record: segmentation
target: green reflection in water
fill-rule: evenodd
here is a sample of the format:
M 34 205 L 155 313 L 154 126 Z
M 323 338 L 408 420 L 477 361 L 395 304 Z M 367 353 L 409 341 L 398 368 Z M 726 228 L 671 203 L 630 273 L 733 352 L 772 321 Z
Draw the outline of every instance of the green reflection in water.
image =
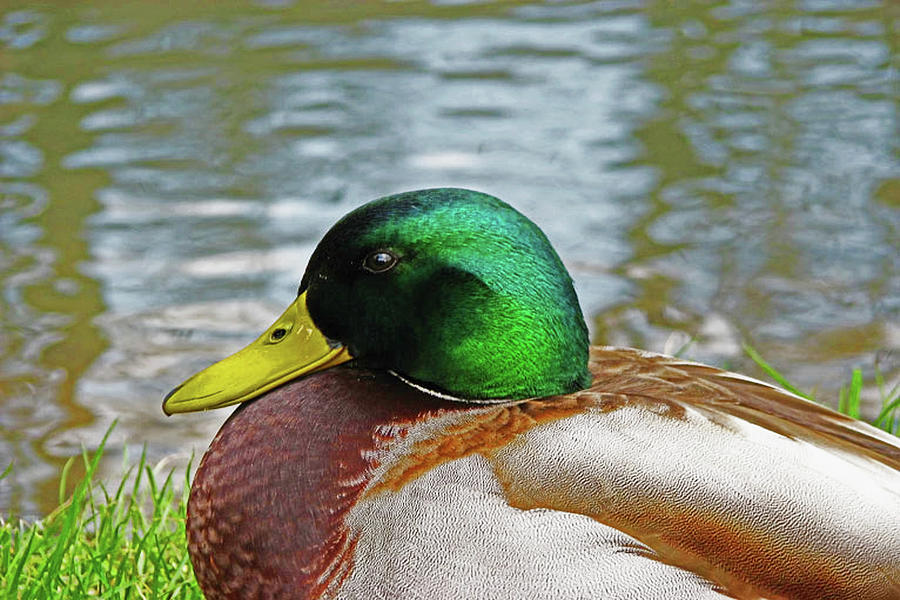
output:
M 36 227 L 40 234 L 25 247 L 6 247 L 5 252 L 22 260 L 1 274 L 5 286 L 18 275 L 32 273 L 14 296 L 2 295 L 2 313 L 36 317 L 6 330 L 13 342 L 0 359 L 3 364 L 21 352 L 33 352 L 37 340 L 39 356 L 28 372 L 3 378 L 4 391 L 0 400 L 6 410 L 13 402 L 20 413 L 31 407 L 32 417 L 24 420 L 25 428 L 8 430 L 7 447 L 20 448 L 13 457 L 17 469 L 31 468 L 34 456 L 59 469 L 67 458 L 48 451 L 46 442 L 60 431 L 84 425 L 94 420 L 91 411 L 76 400 L 75 388 L 80 377 L 108 345 L 92 320 L 105 310 L 98 281 L 86 275 L 81 269 L 91 258 L 85 228 L 86 219 L 99 208 L 94 193 L 109 180 L 103 171 L 69 171 L 62 167 L 63 157 L 91 142 L 91 137 L 79 125 L 87 110 L 66 100 L 71 87 L 93 75 L 90 53 L 81 53 L 64 39 L 64 32 L 71 23 L 62 16 L 43 23 L 47 30 L 41 41 L 24 51 L 4 52 L 7 73 L 26 73 L 29 80 L 52 85 L 59 91 L 52 101 L 29 101 L 28 97 L 0 106 L 0 122 L 8 123 L 25 118 L 32 124 L 20 139 L 39 149 L 43 156 L 39 170 L 32 176 L 19 179 L 38 188 L 48 204 L 37 214 L 23 219 L 22 226 Z M 54 470 L 37 486 L 43 512 L 52 508 L 59 474 Z M 36 403 L 53 403 L 62 410 L 54 419 L 46 419 L 47 412 Z M 13 510 L 23 501 L 15 491 L 10 503 Z

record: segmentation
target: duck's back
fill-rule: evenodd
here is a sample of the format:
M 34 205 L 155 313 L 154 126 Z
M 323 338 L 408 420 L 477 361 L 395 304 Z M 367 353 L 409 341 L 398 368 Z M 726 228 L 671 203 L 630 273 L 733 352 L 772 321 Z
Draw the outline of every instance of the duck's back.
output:
M 443 402 L 418 392 L 388 375 L 339 368 L 284 386 L 242 409 L 223 427 L 198 471 L 190 503 L 189 544 L 198 579 L 208 598 L 575 598 L 900 598 L 900 447 L 893 439 L 771 387 L 707 367 L 623 349 L 593 349 L 594 387 L 580 394 L 503 406 L 474 406 Z

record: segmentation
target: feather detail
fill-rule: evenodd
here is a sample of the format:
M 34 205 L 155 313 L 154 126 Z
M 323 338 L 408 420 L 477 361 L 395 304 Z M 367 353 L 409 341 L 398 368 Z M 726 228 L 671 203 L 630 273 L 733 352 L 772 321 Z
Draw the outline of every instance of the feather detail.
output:
M 189 505 L 188 532 L 192 561 L 206 598 L 373 598 L 484 599 L 609 597 L 646 600 L 714 598 L 900 599 L 900 473 L 897 469 L 900 444 L 871 428 L 767 384 L 695 363 L 629 349 L 592 348 L 593 387 L 574 394 L 500 405 L 474 405 L 448 401 L 420 392 L 387 374 L 340 367 L 295 381 L 236 411 L 214 440 L 197 473 Z

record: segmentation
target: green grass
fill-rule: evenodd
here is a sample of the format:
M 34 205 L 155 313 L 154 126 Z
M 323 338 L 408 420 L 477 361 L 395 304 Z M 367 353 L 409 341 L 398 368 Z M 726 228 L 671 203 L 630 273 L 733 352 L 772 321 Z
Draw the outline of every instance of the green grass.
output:
M 881 401 L 881 406 L 879 414 L 871 424 L 891 434 L 900 436 L 900 389 L 900 385 L 887 390 L 882 374 L 876 368 L 875 379 Z M 841 388 L 839 394 L 838 411 L 856 419 L 860 419 L 861 396 L 863 380 L 861 370 L 857 368 L 852 371 L 850 384 Z M 810 400 L 816 400 L 811 393 L 805 393 L 791 383 L 787 378 L 768 363 L 763 358 L 753 347 L 745 343 L 743 347 L 747 355 L 770 377 L 780 386 L 793 393 Z
M 161 482 L 147 463 L 144 452 L 137 465 L 128 470 L 114 491 L 94 479 L 109 431 L 92 457 L 82 453 L 86 475 L 75 488 L 73 494 L 52 513 L 38 523 L 0 522 L 0 600 L 32 600 L 99 598 L 110 599 L 203 599 L 190 567 L 185 545 L 184 525 L 188 486 L 185 478 L 184 491 L 176 494 L 171 471 Z M 63 472 L 59 490 L 66 490 L 65 481 L 71 461 Z
M 143 455 L 137 465 L 128 470 L 116 488 L 112 490 L 94 477 L 108 436 L 108 432 L 94 455 L 82 454 L 86 475 L 68 499 L 62 498 L 68 468 L 64 470 L 60 486 L 60 506 L 41 522 L 28 524 L 0 520 L 0 600 L 35 600 L 96 598 L 123 599 L 203 599 L 191 572 L 186 550 L 184 524 L 190 466 L 184 475 L 184 487 L 176 493 L 172 471 L 160 482 Z M 888 391 L 880 374 L 875 374 L 883 408 L 873 424 L 896 435 L 900 424 L 900 395 L 896 387 Z M 855 417 L 859 415 L 862 374 L 858 369 L 853 371 L 850 384 L 840 392 L 840 411 Z M 813 398 L 794 386 L 749 346 L 745 346 L 746 353 L 778 384 L 804 397 Z M 0 479 L 10 472 L 9 466 Z

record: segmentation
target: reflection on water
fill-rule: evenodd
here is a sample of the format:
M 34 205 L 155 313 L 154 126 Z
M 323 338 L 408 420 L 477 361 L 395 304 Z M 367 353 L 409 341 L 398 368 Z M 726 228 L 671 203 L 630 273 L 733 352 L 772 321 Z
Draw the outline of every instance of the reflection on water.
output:
M 544 227 L 573 273 L 596 341 L 675 351 L 693 337 L 688 356 L 753 372 L 739 349 L 745 339 L 798 382 L 828 399 L 856 365 L 873 381 L 876 365 L 889 380 L 898 378 L 900 202 L 896 21 L 889 1 L 729 2 L 402 3 L 202 3 L 174 11 L 152 3 L 91 0 L 76 7 L 21 4 L 0 14 L 0 465 L 15 460 L 16 472 L 0 484 L 0 513 L 39 514 L 53 507 L 58 469 L 83 443 L 93 447 L 113 419 L 119 419 L 109 455 L 146 442 L 152 459 L 201 451 L 226 414 L 191 415 L 167 421 L 159 409 L 162 394 L 186 376 L 253 338 L 289 302 L 314 243 L 336 218 L 365 199 L 417 187 L 456 185 L 486 190 L 512 202 Z

